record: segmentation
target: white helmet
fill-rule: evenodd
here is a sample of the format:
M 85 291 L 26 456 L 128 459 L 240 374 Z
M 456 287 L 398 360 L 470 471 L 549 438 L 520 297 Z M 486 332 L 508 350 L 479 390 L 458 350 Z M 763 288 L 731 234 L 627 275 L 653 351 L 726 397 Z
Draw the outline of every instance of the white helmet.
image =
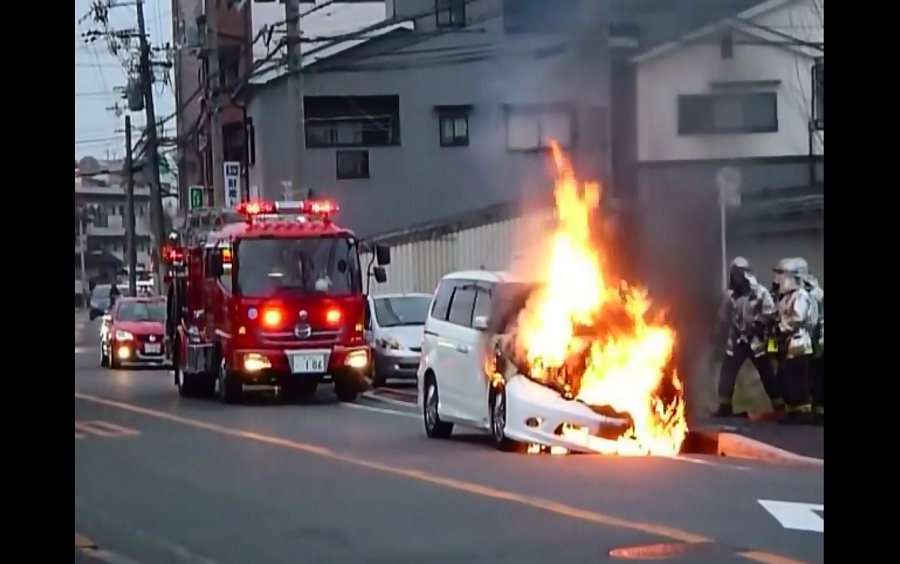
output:
M 780 261 L 774 269 L 775 275 L 775 281 L 781 293 L 789 292 L 798 289 L 803 283 L 803 276 L 801 272 L 805 262 L 801 259 L 791 258 L 785 258 Z

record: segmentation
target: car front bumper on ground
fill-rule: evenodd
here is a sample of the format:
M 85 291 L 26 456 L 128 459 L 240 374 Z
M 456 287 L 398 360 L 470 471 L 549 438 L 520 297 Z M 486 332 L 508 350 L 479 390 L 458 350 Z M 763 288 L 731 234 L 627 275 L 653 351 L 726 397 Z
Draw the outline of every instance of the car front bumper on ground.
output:
M 158 343 L 160 352 L 148 353 L 145 350 L 146 344 L 135 341 L 113 341 L 108 345 L 108 349 L 107 355 L 121 365 L 166 366 L 170 364 L 166 354 L 164 345 Z
M 508 438 L 524 443 L 540 445 L 552 448 L 563 448 L 571 452 L 591 453 L 598 452 L 588 441 L 577 440 L 578 433 L 570 433 L 563 437 L 563 427 L 575 428 L 591 436 L 606 436 L 628 427 L 628 422 L 622 419 L 605 416 L 597 413 L 583 403 L 564 399 L 558 393 L 523 376 L 518 375 L 509 379 L 506 384 L 507 406 L 506 434 Z
M 418 372 L 420 359 L 420 354 L 413 351 L 387 351 L 375 349 L 373 353 L 373 358 L 375 370 L 379 377 L 389 379 L 416 380 Z

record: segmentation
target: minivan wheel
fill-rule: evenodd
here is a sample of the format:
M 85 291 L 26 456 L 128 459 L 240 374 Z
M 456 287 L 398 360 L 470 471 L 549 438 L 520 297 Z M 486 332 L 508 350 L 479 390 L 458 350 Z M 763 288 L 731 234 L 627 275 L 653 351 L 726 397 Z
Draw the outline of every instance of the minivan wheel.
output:
M 505 452 L 519 452 L 522 448 L 522 444 L 506 437 L 507 419 L 507 396 L 505 388 L 499 388 L 492 393 L 491 400 L 491 430 L 492 440 L 496 449 Z
M 425 393 L 425 400 L 423 403 L 423 417 L 427 437 L 434 439 L 447 439 L 452 435 L 453 429 L 453 424 L 442 421 L 439 414 L 439 397 L 437 384 L 433 376 L 429 376 L 427 382 Z

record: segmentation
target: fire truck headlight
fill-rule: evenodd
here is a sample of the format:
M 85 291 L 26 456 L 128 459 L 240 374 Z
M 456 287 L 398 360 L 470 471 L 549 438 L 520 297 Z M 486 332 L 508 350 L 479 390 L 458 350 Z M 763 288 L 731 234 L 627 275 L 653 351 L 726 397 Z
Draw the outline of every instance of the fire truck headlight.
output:
M 259 372 L 259 371 L 271 368 L 271 363 L 267 357 L 257 353 L 248 353 L 243 356 L 243 360 L 242 364 L 245 371 L 250 372 Z
M 348 354 L 345 360 L 345 365 L 350 368 L 357 369 L 363 369 L 367 367 L 369 363 L 369 356 L 367 351 L 363 350 L 353 351 Z

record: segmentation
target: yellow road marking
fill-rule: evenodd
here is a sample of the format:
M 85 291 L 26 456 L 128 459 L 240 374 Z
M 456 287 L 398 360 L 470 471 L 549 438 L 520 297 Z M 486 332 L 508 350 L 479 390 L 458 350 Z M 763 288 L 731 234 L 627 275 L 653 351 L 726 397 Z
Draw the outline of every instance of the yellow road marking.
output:
M 74 422 L 76 434 L 80 434 L 82 439 L 88 434 L 106 438 L 119 438 L 140 435 L 139 431 L 102 421 L 79 422 Z
M 714 541 L 704 536 L 670 527 L 623 519 L 589 510 L 582 509 L 545 499 L 493 488 L 473 483 L 439 476 L 422 471 L 392 466 L 361 458 L 340 454 L 325 448 L 310 444 L 228 427 L 176 415 L 139 406 L 75 392 L 76 399 L 144 415 L 223 435 L 249 440 L 322 457 L 360 467 L 437 485 L 483 497 L 502 500 L 538 509 L 585 522 L 639 532 L 687 543 L 709 543 Z M 749 551 L 739 554 L 744 558 L 765 564 L 807 564 L 766 552 Z

